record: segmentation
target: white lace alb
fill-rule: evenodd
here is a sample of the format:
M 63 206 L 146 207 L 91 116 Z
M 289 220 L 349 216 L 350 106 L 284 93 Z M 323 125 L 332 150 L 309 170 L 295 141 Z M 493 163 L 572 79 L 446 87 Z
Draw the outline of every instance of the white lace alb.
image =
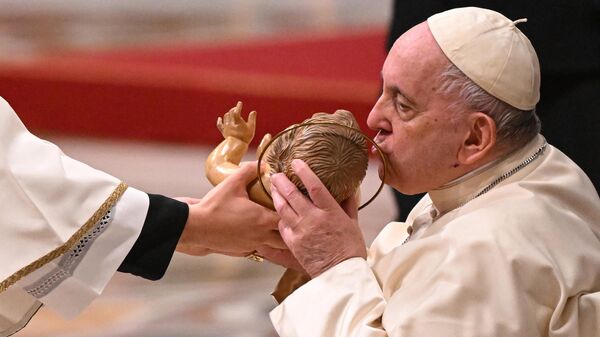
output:
M 112 219 L 112 210 L 109 210 L 95 226 L 89 230 L 87 234 L 66 253 L 60 258 L 57 266 L 37 281 L 23 289 L 36 298 L 41 298 L 57 287 L 60 283 L 73 274 L 73 272 L 79 264 L 94 241 L 109 225 Z

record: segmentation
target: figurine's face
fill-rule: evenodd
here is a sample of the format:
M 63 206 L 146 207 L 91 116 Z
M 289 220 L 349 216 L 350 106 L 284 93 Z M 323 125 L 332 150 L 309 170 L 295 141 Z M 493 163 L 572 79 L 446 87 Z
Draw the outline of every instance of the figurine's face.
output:
M 272 172 L 283 172 L 304 192 L 304 187 L 301 182 L 293 173 L 290 162 L 294 159 L 301 159 L 306 162 L 326 186 L 335 199 L 340 203 L 355 194 L 366 173 L 368 162 L 368 154 L 365 141 L 356 121 L 349 111 L 339 110 L 333 114 L 317 113 L 303 123 L 332 123 L 345 125 L 358 131 L 352 131 L 347 128 L 324 124 L 319 124 L 302 127 L 286 133 L 274 141 L 265 154 L 265 160 L 270 166 Z

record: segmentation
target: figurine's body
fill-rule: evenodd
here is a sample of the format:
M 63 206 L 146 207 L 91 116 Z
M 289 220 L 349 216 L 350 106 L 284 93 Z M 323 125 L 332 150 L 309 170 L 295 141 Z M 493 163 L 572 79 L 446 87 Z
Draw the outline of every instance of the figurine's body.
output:
M 361 182 L 365 176 L 368 163 L 368 156 L 365 140 L 356 121 L 350 111 L 338 110 L 333 114 L 317 113 L 302 123 L 329 123 L 303 126 L 282 134 L 265 150 L 265 146 L 271 141 L 271 135 L 265 134 L 258 148 L 257 157 L 266 150 L 262 161 L 268 164 L 268 169 L 264 170 L 260 178 L 268 191 L 270 187 L 270 174 L 283 172 L 304 192 L 304 187 L 291 168 L 291 160 L 298 159 L 305 161 L 325 185 L 339 204 L 357 192 Z M 207 179 L 215 186 L 240 167 L 239 164 L 246 152 L 255 132 L 256 115 L 254 111 L 250 113 L 246 123 L 241 116 L 241 103 L 217 120 L 217 126 L 225 138 L 211 153 L 205 163 Z M 272 201 L 256 180 L 248 188 L 249 195 L 252 200 L 266 207 L 273 209 Z M 330 123 L 341 124 L 347 127 L 334 126 Z M 292 124 L 287 130 L 297 126 Z

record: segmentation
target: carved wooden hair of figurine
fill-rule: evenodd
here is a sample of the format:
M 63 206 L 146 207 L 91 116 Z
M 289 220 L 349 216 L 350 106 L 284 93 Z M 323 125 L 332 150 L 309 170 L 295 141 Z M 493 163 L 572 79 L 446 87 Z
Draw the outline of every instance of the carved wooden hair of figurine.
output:
M 343 127 L 338 127 L 331 125 L 313 125 L 302 127 L 286 133 L 274 141 L 265 154 L 265 160 L 270 166 L 272 172 L 282 172 L 307 196 L 306 190 L 299 178 L 294 174 L 291 165 L 292 159 L 302 159 L 316 174 L 334 197 L 338 204 L 355 194 L 366 174 L 368 163 L 368 153 L 366 147 L 366 142 L 354 117 L 350 112 L 343 110 L 337 110 L 334 114 L 320 113 L 315 114 L 303 122 L 322 122 L 342 124 L 358 131 L 353 131 Z

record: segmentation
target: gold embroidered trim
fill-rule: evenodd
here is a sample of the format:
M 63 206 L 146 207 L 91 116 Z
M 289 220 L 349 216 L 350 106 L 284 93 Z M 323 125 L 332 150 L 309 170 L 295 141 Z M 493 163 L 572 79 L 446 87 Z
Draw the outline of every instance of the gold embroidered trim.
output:
M 112 208 L 128 187 L 126 183 L 121 182 L 112 193 L 86 223 L 62 245 L 16 272 L 0 283 L 0 293 L 4 291 L 19 280 L 53 260 L 66 252 L 74 245 Z

